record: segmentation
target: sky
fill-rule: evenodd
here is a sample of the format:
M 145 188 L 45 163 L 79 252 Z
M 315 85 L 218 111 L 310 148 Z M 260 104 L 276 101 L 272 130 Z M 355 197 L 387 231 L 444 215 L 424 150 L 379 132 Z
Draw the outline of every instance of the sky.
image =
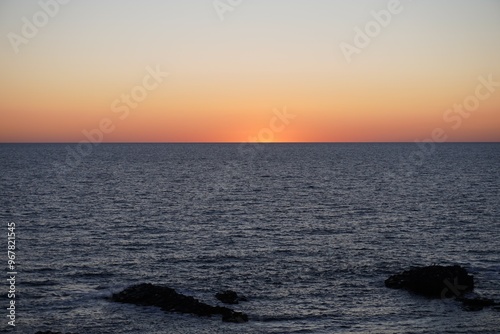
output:
M 1 0 L 0 5 L 0 142 L 248 142 L 409 142 L 426 140 L 455 142 L 468 141 L 500 141 L 500 1 L 496 0 L 180 0 Z

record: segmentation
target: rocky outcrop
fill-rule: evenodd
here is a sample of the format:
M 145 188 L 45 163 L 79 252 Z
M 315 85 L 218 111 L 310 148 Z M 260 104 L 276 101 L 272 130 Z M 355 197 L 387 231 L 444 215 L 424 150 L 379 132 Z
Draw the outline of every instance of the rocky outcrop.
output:
M 246 314 L 224 307 L 208 305 L 192 297 L 177 293 L 174 289 L 166 287 L 146 283 L 129 287 L 122 291 L 111 296 L 111 299 L 116 302 L 127 303 L 146 306 L 156 306 L 167 312 L 175 312 L 192 314 L 200 316 L 222 315 L 222 320 L 226 322 L 233 322 L 240 323 L 249 321 Z
M 237 304 L 241 301 L 248 301 L 248 300 L 245 296 L 241 295 L 239 295 L 235 292 L 231 290 L 225 290 L 227 291 L 220 292 L 215 295 L 216 298 L 223 303 L 228 304 Z
M 469 274 L 464 268 L 457 265 L 453 266 L 447 266 L 433 265 L 431 266 L 413 268 L 398 274 L 390 276 L 385 282 L 386 287 L 397 289 L 405 289 L 418 294 L 430 297 L 438 298 L 451 297 L 458 297 L 473 290 L 474 286 L 473 276 Z
M 474 281 L 473 276 L 468 273 L 466 269 L 458 265 L 448 266 L 433 265 L 424 267 L 416 267 L 398 274 L 393 275 L 385 280 L 385 286 L 389 288 L 398 289 L 404 289 L 417 294 L 433 298 L 454 298 L 462 303 L 464 309 L 470 311 L 475 311 L 483 309 L 485 307 L 499 305 L 492 300 L 472 294 L 474 287 Z

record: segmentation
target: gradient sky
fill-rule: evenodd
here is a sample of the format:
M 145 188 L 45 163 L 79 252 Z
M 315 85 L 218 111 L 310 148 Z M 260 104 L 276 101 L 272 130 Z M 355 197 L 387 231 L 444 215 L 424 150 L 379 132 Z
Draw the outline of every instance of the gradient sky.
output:
M 500 0 L 400 0 L 402 11 L 392 16 L 391 22 L 348 62 L 340 48 L 342 42 L 354 45 L 355 27 L 362 29 L 373 19 L 371 12 L 387 9 L 389 0 L 243 0 L 220 18 L 211 0 L 73 0 L 62 6 L 16 53 L 9 38 L 10 32 L 22 37 L 23 16 L 31 23 L 41 9 L 39 1 L 1 0 L 0 8 L 0 142 L 77 142 L 85 139 L 83 132 L 98 129 L 102 120 L 110 120 L 113 129 L 103 135 L 104 142 L 241 142 L 272 137 L 273 141 L 324 141 L 328 142 L 411 141 L 429 139 L 436 128 L 442 128 L 448 141 L 500 141 L 500 86 L 492 92 L 466 117 L 447 110 L 473 96 L 480 82 L 477 78 L 490 76 L 500 83 Z M 137 86 L 141 86 L 148 66 L 168 72 L 169 76 L 127 115 L 113 110 L 112 104 Z M 285 110 L 296 117 L 285 124 L 276 123 L 275 110 Z M 40 0 L 47 4 L 56 0 Z

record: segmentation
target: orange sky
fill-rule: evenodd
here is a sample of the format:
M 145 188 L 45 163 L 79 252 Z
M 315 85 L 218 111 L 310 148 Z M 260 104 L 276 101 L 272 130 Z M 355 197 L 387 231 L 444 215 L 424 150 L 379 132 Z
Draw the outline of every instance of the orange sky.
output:
M 52 13 L 32 37 L 26 38 L 26 22 L 43 19 L 44 10 L 37 1 L 9 1 L 0 3 L 0 57 L 0 142 L 78 142 L 86 139 L 85 132 L 101 131 L 103 142 L 241 142 L 245 141 L 316 142 L 415 141 L 429 138 L 437 127 L 443 129 L 448 141 L 500 141 L 500 2 L 487 0 L 472 1 L 401 1 L 398 12 L 391 14 L 390 22 L 384 27 L 375 21 L 374 11 L 379 16 L 389 12 L 388 1 L 336 1 L 312 3 L 304 0 L 247 1 L 221 14 L 210 1 L 130 1 L 125 4 L 117 0 L 103 2 L 95 0 L 60 4 L 54 0 L 44 0 L 53 4 Z M 379 24 L 380 32 L 369 38 L 371 42 L 347 59 L 341 45 L 356 46 L 356 29 L 365 30 L 368 24 Z M 469 111 L 447 111 L 470 102 Z M 290 118 L 280 119 L 276 112 L 285 110 Z M 106 132 L 100 130 L 103 121 L 109 126 Z

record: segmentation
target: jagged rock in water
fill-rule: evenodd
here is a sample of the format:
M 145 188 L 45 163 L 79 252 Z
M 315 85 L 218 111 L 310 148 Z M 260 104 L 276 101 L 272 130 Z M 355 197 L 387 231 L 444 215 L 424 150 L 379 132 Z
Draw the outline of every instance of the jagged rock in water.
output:
M 432 265 L 430 266 L 413 268 L 398 274 L 390 276 L 385 282 L 386 287 L 397 289 L 405 289 L 418 294 L 430 297 L 439 298 L 443 298 L 458 297 L 467 292 L 473 291 L 474 285 L 473 276 L 469 274 L 463 267 L 457 265 L 451 266 Z
M 225 290 L 227 291 L 220 292 L 215 295 L 216 298 L 223 303 L 228 304 L 237 304 L 241 301 L 247 301 L 246 297 L 242 295 L 239 295 L 235 292 L 231 290 Z
M 155 285 L 148 283 L 143 284 L 135 285 L 131 286 L 120 292 L 112 295 L 111 299 L 117 302 L 148 306 L 156 306 L 165 311 L 172 312 L 187 313 L 201 316 L 222 315 L 222 320 L 228 322 L 245 322 L 249 320 L 246 314 L 224 307 L 208 305 L 192 297 L 177 293 L 174 289 Z
M 496 309 L 500 304 L 491 299 L 481 297 L 476 294 L 472 293 L 474 286 L 473 276 L 469 274 L 464 268 L 457 265 L 453 266 L 445 266 L 434 265 L 430 266 L 413 268 L 407 271 L 389 277 L 385 282 L 386 287 L 397 289 L 405 289 L 418 294 L 434 298 L 453 298 L 462 303 L 463 310 L 470 311 L 478 311 L 486 307 L 492 306 Z

